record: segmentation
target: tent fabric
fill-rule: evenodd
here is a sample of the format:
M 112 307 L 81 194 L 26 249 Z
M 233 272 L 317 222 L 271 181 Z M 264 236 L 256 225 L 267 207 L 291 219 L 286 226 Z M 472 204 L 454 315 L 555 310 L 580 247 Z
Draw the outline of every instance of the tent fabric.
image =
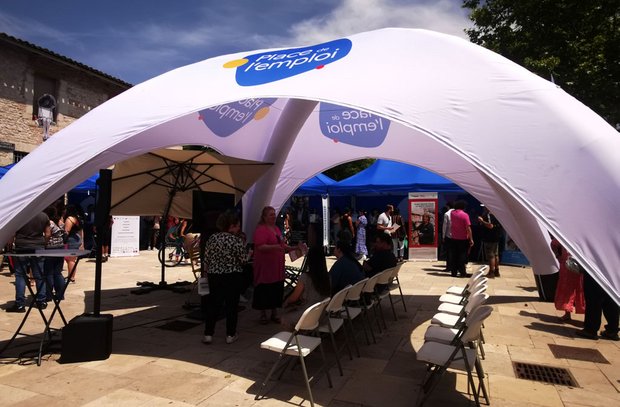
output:
M 460 193 L 464 192 L 462 188 L 445 178 L 419 167 L 404 163 L 387 160 L 377 160 L 369 167 L 352 176 L 338 182 L 332 187 L 332 191 L 337 194 L 362 195 L 388 194 L 395 195 L 405 195 L 411 192 L 422 192 L 427 191 Z
M 552 273 L 558 265 L 548 246 L 548 230 L 571 252 L 614 299 L 620 303 L 620 235 L 616 228 L 617 204 L 620 200 L 620 139 L 616 130 L 588 108 L 556 86 L 499 55 L 459 38 L 424 30 L 404 29 L 381 29 L 304 47 L 250 51 L 213 58 L 173 70 L 136 86 L 101 105 L 56 134 L 22 160 L 0 182 L 0 243 L 5 241 L 35 213 L 54 200 L 59 190 L 68 190 L 98 170 L 136 155 L 173 145 L 207 145 L 228 156 L 275 164 L 244 196 L 244 228 L 252 230 L 264 205 L 279 207 L 309 177 L 343 162 L 370 157 L 417 165 L 453 181 L 491 209 L 527 257 L 536 273 Z
M 82 182 L 71 189 L 71 191 L 97 191 L 97 185 L 96 183 L 99 176 L 97 173 Z M 0 167 L 0 179 L 13 167 L 16 165 L 14 164 L 10 164 L 8 165 Z
M 332 186 L 336 184 L 336 181 L 329 177 L 323 174 L 319 173 L 302 184 L 295 192 L 296 195 L 322 195 L 329 194 Z

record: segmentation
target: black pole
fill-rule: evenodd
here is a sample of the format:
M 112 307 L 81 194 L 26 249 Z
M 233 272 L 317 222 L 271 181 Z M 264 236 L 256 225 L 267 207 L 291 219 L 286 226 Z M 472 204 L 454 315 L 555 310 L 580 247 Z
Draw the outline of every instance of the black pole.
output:
M 165 280 L 165 264 L 166 254 L 165 250 L 166 246 L 167 228 L 167 221 L 172 202 L 176 193 L 176 189 L 172 188 L 169 192 L 169 199 L 162 218 L 160 225 L 160 233 L 163 232 L 163 239 L 160 239 L 162 245 L 161 252 L 162 250 L 161 267 L 161 280 L 159 284 L 161 286 L 168 284 Z
M 101 306 L 101 299 L 102 261 L 102 256 L 103 236 L 108 234 L 103 231 L 110 226 L 109 221 L 111 201 L 111 190 L 112 170 L 102 169 L 101 168 L 97 182 L 98 187 L 95 214 L 96 242 L 96 257 L 95 278 L 94 297 L 93 314 L 99 317 Z

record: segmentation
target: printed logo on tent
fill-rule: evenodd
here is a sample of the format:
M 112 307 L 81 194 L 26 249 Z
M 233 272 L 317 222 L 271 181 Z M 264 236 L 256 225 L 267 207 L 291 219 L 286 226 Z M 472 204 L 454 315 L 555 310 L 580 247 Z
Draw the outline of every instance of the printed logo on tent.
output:
M 219 105 L 200 111 L 198 118 L 203 121 L 208 128 L 216 135 L 220 137 L 227 137 L 233 134 L 247 124 L 252 120 L 260 120 L 267 116 L 271 105 L 278 99 L 274 98 L 268 98 L 266 99 L 246 99 L 231 103 Z
M 324 136 L 329 138 L 336 142 L 340 142 L 361 147 L 377 147 L 383 143 L 387 135 L 391 121 L 367 112 L 328 103 L 321 103 L 319 117 L 321 131 Z
M 350 52 L 353 43 L 348 39 L 340 39 L 312 46 L 254 54 L 242 59 L 230 61 L 224 64 L 224 68 L 237 68 L 236 75 L 236 82 L 242 86 L 252 86 L 264 84 L 284 79 L 316 69 L 322 69 L 327 65 L 343 58 Z

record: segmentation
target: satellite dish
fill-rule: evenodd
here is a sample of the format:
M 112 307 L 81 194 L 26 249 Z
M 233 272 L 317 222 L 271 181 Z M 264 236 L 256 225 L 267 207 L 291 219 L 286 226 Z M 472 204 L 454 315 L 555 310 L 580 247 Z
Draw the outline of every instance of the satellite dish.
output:
M 38 100 L 38 104 L 39 108 L 43 108 L 47 109 L 52 110 L 56 107 L 56 100 L 53 95 L 47 94 L 43 94 Z

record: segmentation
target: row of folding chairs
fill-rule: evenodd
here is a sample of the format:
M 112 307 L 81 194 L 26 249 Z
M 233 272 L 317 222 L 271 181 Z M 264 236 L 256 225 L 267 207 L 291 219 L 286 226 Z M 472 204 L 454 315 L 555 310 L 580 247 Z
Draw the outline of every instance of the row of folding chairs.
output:
M 346 347 L 350 359 L 353 360 L 351 341 L 359 358 L 360 352 L 353 321 L 360 317 L 367 343 L 370 345 L 369 332 L 376 344 L 371 315 L 381 333 L 380 316 L 386 329 L 381 303 L 385 298 L 389 300 L 395 320 L 398 319 L 393 305 L 401 301 L 406 312 L 406 306 L 398 277 L 401 264 L 352 285 L 346 287 L 331 297 L 307 308 L 300 318 L 292 332 L 286 331 L 280 332 L 262 343 L 260 347 L 280 354 L 267 375 L 255 397 L 256 401 L 264 395 L 266 386 L 273 374 L 279 369 L 278 381 L 293 360 L 299 361 L 311 404 L 314 405 L 310 382 L 316 378 L 320 373 L 325 372 L 330 388 L 332 383 L 322 343 L 322 337 L 329 337 L 335 356 L 340 375 L 343 375 L 340 352 Z M 320 350 L 323 363 L 316 375 L 309 377 L 304 358 L 317 349 Z M 334 335 L 342 329 L 344 342 L 339 348 Z M 386 289 L 377 293 L 375 289 L 377 284 L 385 285 Z M 394 291 L 395 295 L 390 294 Z
M 489 405 L 488 393 L 484 383 L 484 373 L 481 362 L 484 356 L 482 329 L 485 319 L 489 317 L 492 311 L 492 307 L 484 305 L 489 297 L 487 293 L 488 282 L 485 276 L 488 266 L 483 266 L 473 273 L 467 284 L 461 287 L 457 286 L 450 287 L 445 294 L 441 296 L 438 311 L 431 320 L 431 324 L 425 333 L 425 342 L 417 353 L 417 360 L 427 363 L 429 372 L 423 383 L 418 399 L 418 405 L 423 405 L 448 368 L 465 371 L 468 378 L 468 385 L 472 390 L 476 405 L 480 407 L 480 393 Z M 474 380 L 474 369 L 478 380 L 477 386 Z

